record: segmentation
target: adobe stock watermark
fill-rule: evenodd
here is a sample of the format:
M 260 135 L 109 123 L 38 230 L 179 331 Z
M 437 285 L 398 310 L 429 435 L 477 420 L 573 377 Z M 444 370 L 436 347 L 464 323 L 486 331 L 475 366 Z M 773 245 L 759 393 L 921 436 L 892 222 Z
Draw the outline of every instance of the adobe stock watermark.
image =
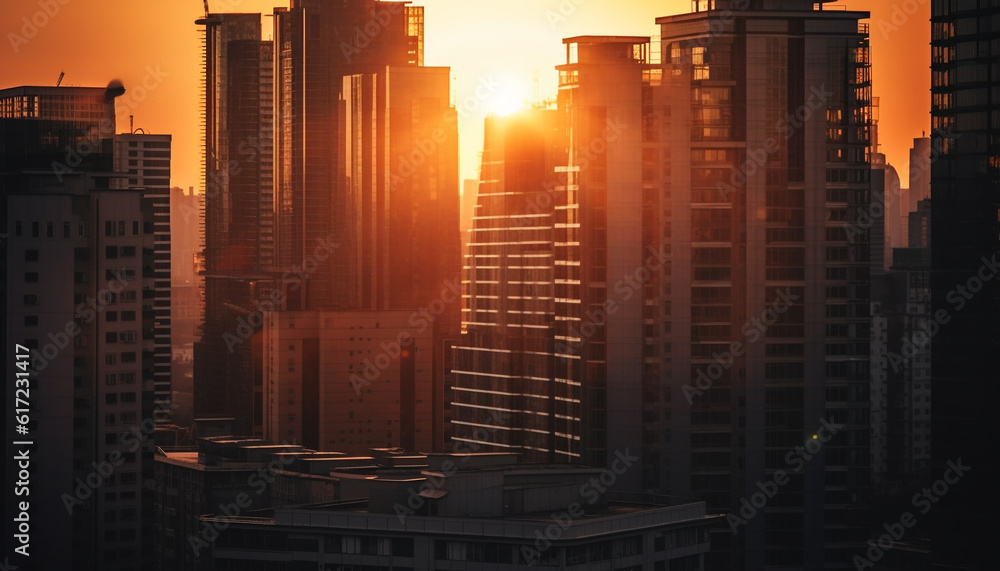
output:
M 883 219 L 888 209 L 892 207 L 896 201 L 902 199 L 902 189 L 899 185 L 892 189 L 891 193 L 884 191 L 873 191 L 871 203 L 865 207 L 858 207 L 857 221 L 848 223 L 845 228 L 848 243 L 853 244 L 864 241 L 868 231 L 875 225 L 876 221 Z M 932 151 L 929 156 L 920 158 L 908 167 L 913 171 L 929 172 L 931 167 L 942 155 L 939 145 L 932 145 Z M 950 125 L 947 130 L 937 129 L 935 131 L 941 139 L 958 139 L 962 135 L 953 133 Z
M 460 104 L 453 108 L 449 107 L 442 115 L 441 122 L 448 127 L 448 131 L 441 127 L 436 128 L 426 137 L 413 141 L 413 148 L 408 155 L 398 155 L 396 170 L 390 176 L 389 181 L 390 189 L 395 190 L 401 184 L 412 177 L 416 173 L 417 169 L 433 157 L 448 140 L 451 129 L 457 134 L 459 121 L 467 118 L 482 108 L 505 84 L 494 80 L 492 74 L 480 77 L 472 93 L 461 100 Z
M 68 514 L 72 515 L 75 508 L 84 504 L 101 487 L 108 482 L 109 477 L 126 462 L 126 457 L 121 450 L 115 449 L 108 453 L 107 458 L 99 462 L 92 462 L 93 471 L 83 478 L 79 477 L 75 479 L 76 486 L 73 490 L 74 494 L 63 493 L 61 499 Z M 126 453 L 134 453 L 154 435 L 156 427 L 156 423 L 153 417 L 147 417 L 140 423 L 121 433 L 118 440 L 120 446 L 126 447 Z M 167 407 L 171 411 L 178 409 L 179 405 L 173 404 L 159 403 L 156 408 L 163 412 Z
M 752 345 L 761 339 L 769 328 L 777 322 L 779 318 L 791 308 L 793 303 L 799 300 L 800 296 L 793 294 L 790 287 L 783 290 L 779 290 L 777 298 L 757 316 L 753 317 L 742 326 L 741 331 L 747 342 L 733 341 L 726 352 L 713 354 L 714 363 L 698 370 L 694 386 L 688 383 L 682 386 L 682 390 L 689 404 L 693 406 L 695 397 L 703 395 L 705 390 L 709 390 L 722 375 L 733 366 L 737 358 L 742 357 L 746 352 L 747 345 Z
M 897 542 L 902 540 L 908 531 L 917 524 L 917 517 L 913 512 L 907 511 L 902 514 L 897 521 L 883 524 L 884 533 L 877 538 L 868 541 L 869 547 L 863 556 L 855 555 L 852 561 L 857 571 L 861 571 L 868 568 L 873 568 Z M 922 489 L 911 498 L 911 504 L 920 515 L 926 515 L 948 493 L 952 486 L 956 484 L 971 470 L 971 466 L 964 466 L 960 457 L 955 461 L 948 461 L 945 473 L 931 485 Z
M 744 186 L 756 173 L 765 168 L 771 157 L 781 149 L 781 144 L 786 143 L 817 113 L 824 109 L 834 92 L 828 90 L 823 83 L 819 88 L 815 86 L 810 87 L 810 93 L 804 104 L 798 107 L 795 112 L 787 114 L 775 124 L 775 135 L 770 136 L 761 146 L 747 152 L 747 159 L 737 168 L 733 166 L 729 181 L 717 182 L 716 187 L 724 201 L 729 199 L 731 194 Z
M 443 477 L 428 477 L 418 488 L 411 487 L 408 491 L 408 497 L 405 504 L 398 502 L 394 505 L 394 510 L 400 523 L 404 523 L 407 516 L 413 515 L 425 505 L 426 499 L 422 494 L 426 492 L 439 490 L 443 488 L 447 477 L 453 476 L 458 471 L 459 467 L 451 458 L 443 460 L 440 471 Z M 491 409 L 489 421 L 486 427 L 477 427 L 473 434 L 474 441 L 454 440 L 451 453 L 460 454 L 469 454 L 477 452 L 501 427 L 506 426 L 511 415 Z M 464 464 L 470 460 L 470 456 L 464 456 L 459 461 Z
M 890 352 L 887 357 L 890 364 L 895 372 L 899 372 L 906 363 L 929 346 L 932 341 L 951 320 L 954 314 L 963 311 L 972 300 L 1000 275 L 1000 254 L 994 254 L 991 259 L 981 258 L 982 263 L 975 274 L 971 276 L 963 283 L 958 284 L 945 295 L 945 300 L 952 308 L 951 312 L 944 308 L 939 308 L 930 318 L 923 321 L 918 325 L 918 330 L 907 337 L 903 336 L 900 353 Z
M 360 54 L 374 42 L 388 27 L 394 17 L 405 13 L 405 4 L 393 2 L 379 3 L 380 9 L 370 11 L 371 18 L 362 26 L 356 26 L 354 35 L 351 42 L 342 41 L 340 45 L 341 51 L 347 63 L 352 63 L 354 57 Z
M 897 32 L 909 22 L 919 11 L 921 6 L 927 4 L 928 0 L 903 0 L 905 1 L 893 3 L 891 16 L 887 19 L 879 19 L 877 25 L 884 39 L 888 39 L 890 35 Z
M 620 118 L 606 119 L 606 125 L 600 136 L 594 138 L 587 144 L 578 149 L 577 166 L 581 171 L 587 169 L 591 163 L 606 153 L 611 143 L 617 141 L 624 131 L 630 127 L 627 123 L 622 122 Z M 533 215 L 547 212 L 555 205 L 556 195 L 563 183 L 557 180 L 551 180 L 542 183 L 542 190 L 528 196 L 527 203 L 524 213 Z
M 24 16 L 14 26 L 21 25 L 19 30 L 8 32 L 7 37 L 15 54 L 19 53 L 22 46 L 26 45 L 33 39 L 61 12 L 62 6 L 69 4 L 72 0 L 37 0 L 36 5 L 40 8 L 29 16 Z
M 769 481 L 763 482 L 758 481 L 756 485 L 758 489 L 748 498 L 744 497 L 740 499 L 740 508 L 737 513 L 728 513 L 726 519 L 734 535 L 753 518 L 757 516 L 790 480 L 790 472 L 779 468 L 774 473 Z M 831 423 L 825 419 L 821 419 L 819 428 L 803 445 L 797 446 L 785 455 L 785 464 L 791 469 L 791 473 L 799 473 L 812 458 L 819 454 L 825 444 L 831 440 L 845 425 Z
M 202 521 L 202 526 L 198 533 L 187 536 L 188 543 L 196 557 L 199 557 L 202 549 L 208 547 L 218 539 L 219 535 L 229 527 L 230 523 L 226 518 L 237 518 L 246 510 L 250 508 L 256 500 L 264 494 L 277 477 L 275 473 L 296 460 L 292 455 L 281 455 L 277 459 L 273 458 L 268 464 L 249 475 L 247 479 L 247 486 L 253 490 L 254 496 L 242 490 L 237 494 L 232 502 L 218 504 L 218 513 L 222 516 Z M 296 452 L 299 447 L 284 443 L 287 448 L 285 452 Z
M 67 145 L 64 161 L 52 161 L 51 168 L 58 181 L 62 183 L 64 175 L 73 173 L 75 168 L 79 167 L 85 158 L 101 150 L 101 140 L 115 137 L 115 119 L 105 118 L 84 137 L 74 145 Z M 146 74 L 138 85 L 116 99 L 116 115 L 120 113 L 128 114 L 132 111 L 148 97 L 149 93 L 157 89 L 170 74 L 161 70 L 161 63 L 154 68 L 150 66 L 146 66 Z
M 541 556 L 552 547 L 554 542 L 559 540 L 575 521 L 581 518 L 585 513 L 585 505 L 578 502 L 572 502 L 564 512 L 550 514 L 552 522 L 545 528 L 544 532 L 535 529 L 535 540 L 533 545 L 522 545 L 521 550 L 522 556 L 529 566 L 533 566 L 541 562 Z M 579 492 L 589 506 L 596 505 L 607 491 L 614 486 L 620 476 L 625 474 L 639 458 L 631 455 L 628 448 L 623 452 L 619 450 L 615 452 L 615 458 L 610 465 L 597 477 L 593 478 L 581 485 Z
M 439 316 L 443 314 L 448 306 L 461 299 L 461 283 L 459 279 L 446 281 L 438 298 L 427 305 L 411 313 L 408 319 L 408 323 L 412 329 L 401 331 L 393 342 L 381 343 L 381 352 L 372 359 L 365 359 L 361 373 L 351 373 L 349 381 L 357 394 L 362 395 L 362 389 L 369 387 L 398 358 L 413 345 L 416 337 L 411 331 L 422 334 L 430 328 Z
M 581 349 L 584 343 L 596 334 L 599 328 L 607 324 L 611 316 L 616 315 L 621 308 L 622 303 L 626 302 L 640 292 L 642 287 L 668 262 L 667 254 L 650 246 L 648 250 L 650 254 L 643 264 L 617 281 L 612 288 L 617 297 L 610 297 L 596 309 L 588 309 L 583 316 L 579 328 L 570 327 L 568 334 L 571 339 L 567 341 L 561 340 L 556 341 L 555 349 L 564 363 L 572 353 Z
M 280 310 L 286 301 L 286 291 L 296 292 L 319 269 L 321 264 L 330 258 L 341 245 L 333 241 L 334 236 L 330 235 L 326 238 L 317 238 L 317 244 L 312 254 L 306 257 L 300 265 L 295 265 L 281 276 L 281 286 L 272 290 L 268 298 L 254 301 L 254 310 L 247 315 L 238 317 L 234 334 L 228 331 L 223 334 L 223 339 L 230 353 L 233 354 L 238 346 L 249 340 L 258 329 L 264 325 L 264 312 Z
M 32 352 L 32 372 L 37 374 L 46 369 L 50 363 L 78 337 L 83 331 L 80 324 L 89 325 L 111 304 L 117 301 L 117 295 L 129 285 L 129 280 L 123 279 L 124 272 L 118 272 L 116 279 L 108 282 L 105 288 L 100 289 L 96 296 L 90 297 L 76 306 L 73 319 L 66 322 L 63 329 L 46 334 L 49 342 Z

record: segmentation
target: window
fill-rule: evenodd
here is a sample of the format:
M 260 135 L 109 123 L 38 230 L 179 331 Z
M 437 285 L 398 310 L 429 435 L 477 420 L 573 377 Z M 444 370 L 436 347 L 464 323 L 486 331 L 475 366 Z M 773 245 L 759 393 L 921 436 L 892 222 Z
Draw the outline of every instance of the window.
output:
M 106 221 L 105 224 L 105 236 L 106 236 L 110 237 L 115 235 L 114 232 L 114 225 L 112 221 Z
M 136 343 L 138 340 L 138 336 L 136 331 L 127 331 L 120 334 L 120 342 L 128 344 Z
M 38 296 L 33 294 L 24 295 L 23 300 L 23 304 L 26 306 L 34 306 L 38 305 Z
M 136 311 L 121 311 L 121 321 L 136 321 Z
M 35 262 L 39 261 L 39 251 L 35 249 L 28 249 L 30 250 L 25 250 L 24 255 L 24 262 Z
M 124 221 L 118 221 L 118 236 L 122 236 L 126 235 L 126 222 Z
M 132 234 L 135 235 L 139 235 L 139 222 L 137 221 L 133 221 L 132 224 Z
M 136 374 L 133 372 L 126 373 L 121 373 L 120 378 L 123 384 L 134 384 L 136 380 Z
M 132 403 L 136 402 L 136 394 L 133 392 L 124 392 L 119 394 L 120 402 L 125 403 Z
M 137 358 L 136 352 L 123 352 L 121 355 L 121 363 L 135 363 Z
M 64 222 L 63 225 L 63 238 L 70 238 L 71 228 L 71 226 L 69 222 Z
M 105 398 L 106 404 L 113 405 L 113 404 L 117 404 L 117 393 L 106 393 Z
M 123 246 L 121 249 L 121 257 L 135 257 L 136 253 L 136 248 L 133 246 Z
M 15 224 L 15 236 L 18 237 L 22 237 L 23 231 L 23 223 L 20 221 L 16 221 Z
M 110 386 L 116 384 L 117 378 L 115 373 L 107 373 L 105 376 L 105 384 Z
M 38 283 L 39 276 L 37 272 L 25 272 L 24 279 L 25 283 Z
M 113 311 L 110 311 L 106 312 L 106 322 L 115 322 L 118 320 L 118 316 L 117 312 Z
M 80 262 L 85 262 L 89 260 L 89 250 L 86 248 L 74 248 L 74 260 Z
M 118 255 L 118 248 L 115 246 L 107 246 L 105 256 L 106 259 L 116 259 Z
M 114 425 L 116 422 L 116 416 L 114 413 L 110 413 L 105 415 L 105 424 L 108 425 Z
M 40 234 L 40 230 L 39 222 L 32 222 L 32 237 L 34 238 L 38 238 Z
M 136 301 L 136 291 L 122 291 L 119 296 L 119 300 L 122 302 L 132 302 Z
M 54 223 L 52 222 L 47 222 L 46 227 L 46 235 L 49 239 L 50 238 L 54 237 Z
M 116 332 L 107 332 L 106 335 L 106 343 L 112 344 L 118 342 L 118 333 Z
M 112 365 L 116 364 L 117 360 L 117 356 L 113 353 L 110 353 L 105 355 L 105 361 L 106 365 Z

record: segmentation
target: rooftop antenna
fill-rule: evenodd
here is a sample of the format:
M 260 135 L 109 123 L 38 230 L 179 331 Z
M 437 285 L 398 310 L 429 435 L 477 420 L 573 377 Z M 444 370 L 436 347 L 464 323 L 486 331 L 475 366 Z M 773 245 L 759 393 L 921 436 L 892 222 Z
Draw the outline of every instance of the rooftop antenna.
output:
M 57 80 L 56 87 L 59 87 L 64 79 L 65 73 L 66 72 L 62 71 L 61 72 Z

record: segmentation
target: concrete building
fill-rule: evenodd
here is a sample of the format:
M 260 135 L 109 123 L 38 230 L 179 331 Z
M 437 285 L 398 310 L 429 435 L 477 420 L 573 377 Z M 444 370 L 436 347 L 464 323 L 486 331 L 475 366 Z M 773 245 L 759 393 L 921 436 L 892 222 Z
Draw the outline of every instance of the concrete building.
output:
M 275 283 L 271 272 L 274 265 L 274 119 L 273 43 L 262 41 L 261 13 L 210 14 L 196 23 L 205 26 L 205 102 L 204 283 L 204 325 L 194 349 L 194 413 L 197 418 L 211 415 L 235 418 L 239 434 L 260 434 L 261 424 L 259 340 L 238 344 L 227 343 L 227 334 L 233 335 L 240 320 L 255 311 L 255 302 L 268 297 Z
M 564 361 L 557 360 L 555 346 L 556 277 L 557 251 L 557 217 L 565 210 L 565 184 L 557 185 L 556 168 L 565 164 L 566 154 L 558 112 L 554 110 L 527 110 L 508 117 L 489 117 L 486 121 L 481 174 L 465 265 L 463 327 L 467 333 L 455 349 L 454 383 L 451 420 L 454 441 L 488 446 L 492 449 L 521 453 L 527 461 L 581 462 L 581 390 Z M 496 427 L 496 415 L 504 415 L 506 421 Z
M 964 466 L 995 466 L 995 446 L 989 432 L 981 429 L 983 420 L 993 418 L 1000 393 L 996 380 L 1000 365 L 1000 282 L 997 265 L 1000 248 L 1000 149 L 1000 81 L 995 62 L 1000 53 L 1000 7 L 995 3 L 950 2 L 935 0 L 931 2 L 932 92 L 931 198 L 933 207 L 931 253 L 931 308 L 935 317 L 950 318 L 934 339 L 932 351 L 932 474 L 941 478 L 959 458 Z M 992 529 L 991 510 L 982 507 L 1000 505 L 1000 494 L 989 469 L 968 471 L 933 512 L 931 550 L 937 567 L 953 569 L 989 569 L 996 559 L 983 547 L 991 541 L 985 530 Z
M 15 342 L 29 348 L 33 359 L 23 397 L 30 402 L 19 441 L 29 441 L 28 495 L 6 497 L 4 514 L 25 512 L 10 502 L 27 499 L 30 519 L 30 560 L 14 555 L 14 518 L 6 518 L 4 527 L 13 566 L 61 569 L 81 568 L 132 569 L 147 566 L 151 552 L 151 496 L 144 485 L 152 478 L 151 434 L 153 423 L 155 320 L 143 303 L 153 297 L 154 203 L 138 189 L 118 189 L 114 168 L 114 98 L 125 90 L 115 85 L 104 88 L 19 87 L 0 91 L 0 183 L 3 197 L 4 293 L 8 315 L 4 331 L 5 349 L 12 364 Z M 8 441 L 5 447 L 5 480 L 23 467 L 13 458 L 25 448 Z M 7 415 L 5 434 L 15 434 L 16 415 Z
M 442 424 L 435 402 L 443 396 L 435 386 L 433 370 L 433 332 L 426 316 L 414 311 L 384 310 L 380 311 L 289 311 L 267 312 L 263 315 L 264 418 L 266 438 L 273 441 L 295 442 L 314 449 L 336 450 L 354 454 L 364 453 L 372 448 L 401 447 L 409 450 L 432 451 L 436 448 L 433 427 Z
M 708 528 L 722 516 L 706 514 L 704 503 L 660 505 L 641 498 L 628 499 L 609 497 L 601 483 L 627 472 L 626 461 L 619 460 L 614 470 L 518 465 L 513 454 L 447 454 L 428 456 L 426 469 L 380 469 L 367 475 L 335 469 L 329 474 L 339 488 L 336 501 L 298 508 L 280 508 L 257 514 L 255 518 L 231 518 L 223 515 L 201 518 L 205 525 L 226 526 L 226 530 L 213 545 L 214 569 L 274 569 L 323 566 L 338 567 L 425 569 L 519 569 L 535 565 L 565 569 L 619 568 L 638 569 L 702 569 L 708 548 Z
M 870 405 L 869 236 L 860 220 L 871 211 L 872 95 L 867 25 L 859 23 L 868 13 L 823 10 L 823 3 L 765 0 L 757 3 L 707 2 L 708 11 L 659 19 L 664 57 L 664 133 L 671 171 L 664 174 L 664 243 L 671 246 L 672 274 L 664 279 L 664 295 L 676 312 L 663 318 L 663 361 L 668 363 L 670 395 L 660 473 L 668 493 L 705 498 L 711 509 L 738 510 L 742 498 L 750 498 L 779 472 L 790 471 L 788 483 L 757 517 L 713 537 L 713 569 L 755 569 L 786 566 L 819 569 L 846 568 L 867 537 L 866 503 L 870 487 L 869 421 Z M 790 460 L 791 452 L 807 443 L 811 449 L 826 430 L 820 458 Z M 835 435 L 825 428 L 830 422 L 839 427 Z
M 556 367 L 568 364 L 566 376 L 516 371 L 542 386 L 556 387 L 561 379 L 580 385 L 580 427 L 560 433 L 579 436 L 583 463 L 606 466 L 621 449 L 641 450 L 638 468 L 619 480 L 619 487 L 704 499 L 711 510 L 737 512 L 763 483 L 791 470 L 787 485 L 763 514 L 714 533 L 711 569 L 756 569 L 769 567 L 846 568 L 868 534 L 864 505 L 869 495 L 870 263 L 868 227 L 863 221 L 871 206 L 872 96 L 866 13 L 823 10 L 822 3 L 791 1 L 732 2 L 720 0 L 695 3 L 694 13 L 659 18 L 661 59 L 650 53 L 654 44 L 644 37 L 579 37 L 566 39 L 566 64 L 561 66 L 559 107 L 567 126 L 566 203 L 574 217 L 555 225 L 567 233 L 556 238 L 554 311 Z M 820 461 L 791 462 L 796 447 L 813 446 L 830 422 L 838 426 L 836 436 L 825 432 Z M 545 391 L 513 389 L 526 408 L 544 417 Z M 469 401 L 483 408 L 507 406 L 490 393 Z M 498 376 L 489 390 L 503 392 L 511 381 Z M 550 444 L 559 440 L 538 429 L 538 438 Z M 517 283 L 509 276 L 499 289 Z M 489 437 L 474 442 L 492 447 Z
M 130 133 L 124 134 L 115 135 L 115 171 L 129 175 L 117 180 L 119 187 L 141 189 L 143 198 L 149 201 L 153 212 L 153 228 L 154 240 L 151 265 L 144 269 L 143 277 L 147 283 L 151 297 L 143 300 L 143 311 L 150 313 L 153 321 L 153 356 L 154 414 L 158 423 L 170 423 L 171 399 L 172 326 L 171 305 L 171 259 L 170 188 L 171 134 L 159 135 Z

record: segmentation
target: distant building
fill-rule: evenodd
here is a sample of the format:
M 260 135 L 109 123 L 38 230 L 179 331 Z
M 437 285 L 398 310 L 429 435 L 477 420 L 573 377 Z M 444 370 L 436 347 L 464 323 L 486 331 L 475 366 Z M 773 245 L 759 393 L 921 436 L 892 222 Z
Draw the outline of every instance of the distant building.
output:
M 454 382 L 451 421 L 456 442 L 473 442 L 489 450 L 520 452 L 527 461 L 581 463 L 581 388 L 571 381 L 574 368 L 556 355 L 556 294 L 566 278 L 556 271 L 566 269 L 566 260 L 556 257 L 565 253 L 557 247 L 557 226 L 566 210 L 565 174 L 556 175 L 556 168 L 566 163 L 565 141 L 559 128 L 561 116 L 556 110 L 528 110 L 506 117 L 487 117 L 480 180 L 465 261 L 463 327 L 467 333 L 455 349 Z M 505 420 L 499 430 L 483 430 L 494 425 L 501 414 Z
M 154 239 L 152 250 L 152 264 L 143 268 L 143 279 L 149 283 L 143 288 L 150 293 L 144 294 L 143 310 L 152 317 L 154 343 L 153 354 L 154 414 L 158 423 L 170 422 L 171 400 L 172 323 L 171 306 L 171 253 L 170 192 L 171 134 L 158 135 L 129 133 L 115 135 L 115 172 L 128 175 L 116 180 L 119 187 L 140 189 L 144 200 L 149 201 L 153 212 L 152 230 Z
M 205 26 L 205 99 L 204 282 L 204 323 L 194 350 L 194 413 L 197 418 L 211 415 L 235 418 L 239 434 L 261 433 L 260 366 L 259 342 L 248 337 L 245 344 L 226 343 L 227 334 L 234 335 L 240 321 L 255 311 L 255 302 L 268 297 L 273 285 L 274 249 L 273 44 L 261 40 L 261 15 L 257 13 L 239 14 L 213 14 L 198 22 Z
M 425 316 L 413 311 L 383 310 L 379 311 L 303 311 L 265 312 L 262 335 L 264 412 L 264 432 L 268 440 L 299 443 L 312 449 L 341 451 L 354 454 L 363 453 L 372 448 L 397 447 L 421 451 L 433 451 L 435 447 L 434 427 L 442 424 L 435 401 L 441 397 L 434 384 L 433 332 Z

